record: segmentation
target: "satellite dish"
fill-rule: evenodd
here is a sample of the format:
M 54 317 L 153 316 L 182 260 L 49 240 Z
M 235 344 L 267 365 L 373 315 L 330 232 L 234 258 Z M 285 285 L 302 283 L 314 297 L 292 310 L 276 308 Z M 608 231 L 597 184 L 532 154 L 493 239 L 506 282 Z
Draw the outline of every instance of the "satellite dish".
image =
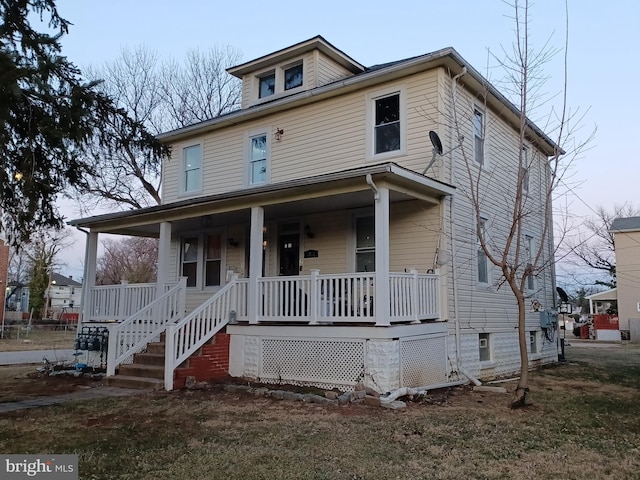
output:
M 442 155 L 443 151 L 443 147 L 440 139 L 438 135 L 435 131 L 429 131 L 429 137 L 433 146 L 434 150 L 438 155 Z
M 563 302 L 568 302 L 569 299 L 567 293 L 560 287 L 556 287 L 556 290 L 562 301 Z

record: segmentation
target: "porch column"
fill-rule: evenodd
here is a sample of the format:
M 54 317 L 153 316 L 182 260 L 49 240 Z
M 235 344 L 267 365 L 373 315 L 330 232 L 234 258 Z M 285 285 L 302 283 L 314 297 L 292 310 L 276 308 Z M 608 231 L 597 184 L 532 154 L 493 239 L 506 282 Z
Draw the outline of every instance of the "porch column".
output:
M 249 274 L 248 297 L 248 303 L 247 310 L 250 324 L 258 324 L 259 300 L 258 281 L 262 274 L 263 250 L 264 207 L 256 206 L 258 207 L 252 207 L 251 212 L 250 247 Z
M 386 326 L 390 325 L 390 308 L 389 267 L 389 189 L 386 187 L 378 187 L 378 194 L 375 200 L 375 286 L 374 309 L 376 320 L 376 326 Z
M 85 267 L 82 296 L 82 310 L 83 308 L 82 322 L 88 321 L 90 319 L 92 307 L 93 299 L 92 291 L 95 286 L 96 276 L 97 255 L 98 245 L 98 232 L 90 231 L 87 236 L 86 242 L 85 261 Z M 78 322 L 78 329 L 80 329 L 81 322 Z
M 170 249 L 172 226 L 170 222 L 160 222 L 159 246 L 158 249 L 157 274 L 157 291 L 156 298 L 160 296 L 164 293 L 164 286 L 169 280 L 169 263 Z

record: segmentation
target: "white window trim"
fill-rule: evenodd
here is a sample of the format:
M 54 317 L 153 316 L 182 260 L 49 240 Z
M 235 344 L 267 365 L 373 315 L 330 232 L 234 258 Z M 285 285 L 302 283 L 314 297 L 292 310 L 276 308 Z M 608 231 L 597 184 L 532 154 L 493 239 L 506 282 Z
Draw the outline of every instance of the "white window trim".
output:
M 271 181 L 271 144 L 273 133 L 276 130 L 270 127 L 259 129 L 254 129 L 246 132 L 244 141 L 245 147 L 245 170 L 244 177 L 246 186 L 250 187 L 269 184 Z M 262 136 L 263 134 L 266 138 L 266 178 L 264 182 L 256 183 L 251 183 L 251 139 L 258 136 Z
M 478 287 L 487 288 L 492 285 L 492 265 L 487 256 L 485 255 L 486 268 L 487 272 L 487 282 L 482 282 L 479 280 L 478 261 L 478 254 L 481 248 L 480 240 L 474 227 L 475 237 L 475 253 L 474 257 L 476 258 L 475 267 L 475 277 L 476 283 Z M 488 216 L 481 212 L 479 217 L 484 220 L 485 224 L 485 233 L 488 226 L 489 218 Z M 486 234 L 485 236 L 485 244 L 487 241 Z
M 187 143 L 184 143 L 179 146 L 180 164 L 180 169 L 179 176 L 180 176 L 178 197 L 185 197 L 195 195 L 202 193 L 203 189 L 204 165 L 204 143 L 202 140 L 198 140 Z M 199 146 L 201 154 L 201 162 L 198 188 L 191 190 L 186 190 L 186 149 L 195 146 Z
M 297 93 L 304 90 L 310 79 L 308 78 L 306 64 L 304 55 L 283 63 L 276 66 L 271 66 L 253 74 L 252 89 L 253 105 L 269 101 L 285 96 Z M 284 90 L 284 74 L 285 70 L 299 64 L 303 65 L 303 78 L 302 85 L 288 90 Z M 275 86 L 273 94 L 262 98 L 259 97 L 260 89 L 260 78 L 273 73 L 275 76 Z
M 477 168 L 487 169 L 489 166 L 487 151 L 488 153 L 487 142 L 487 116 L 486 109 L 474 104 L 472 113 L 471 130 L 472 147 L 473 157 L 473 163 Z M 476 111 L 482 115 L 482 129 L 483 151 L 483 156 L 482 163 L 478 161 L 476 156 L 475 137 L 475 121 Z
M 530 162 L 529 155 L 531 154 L 531 150 L 528 145 L 524 145 L 522 148 L 523 151 L 522 156 L 523 163 L 522 167 L 524 170 L 523 176 L 524 174 L 525 176 L 523 179 L 523 185 L 522 190 L 523 194 L 528 195 L 530 191 L 530 183 L 531 179 L 530 170 Z
M 366 146 L 365 151 L 366 159 L 370 161 L 377 161 L 406 155 L 407 149 L 407 113 L 406 100 L 407 98 L 405 85 L 394 86 L 368 93 L 366 96 L 366 104 L 365 127 L 366 131 L 365 138 Z M 394 94 L 399 94 L 400 116 L 400 149 L 392 151 L 375 154 L 375 136 L 374 132 L 375 128 L 375 100 L 393 95 Z
M 196 285 L 191 287 L 186 287 L 191 291 L 215 291 L 221 288 L 225 285 L 227 280 L 226 276 L 227 254 L 227 232 L 223 229 L 209 229 L 205 231 L 193 232 L 186 232 L 180 235 L 178 247 L 178 267 L 177 269 L 179 276 L 182 276 L 183 254 L 182 250 L 184 239 L 188 237 L 198 237 L 198 246 L 196 264 Z M 221 246 L 220 285 L 205 286 L 205 247 L 206 237 L 211 234 L 221 234 Z
M 485 334 L 489 337 L 487 338 L 488 343 L 489 359 L 487 360 L 479 360 L 480 368 L 490 368 L 495 366 L 493 343 L 493 337 L 494 337 L 491 333 L 485 332 L 479 332 L 478 337 L 478 355 L 480 355 L 480 334 Z
M 357 259 L 356 257 L 357 235 L 356 227 L 358 218 L 373 216 L 375 222 L 375 211 L 371 208 L 365 207 L 352 210 L 349 213 L 349 225 L 350 225 L 347 242 L 346 241 L 347 253 L 346 251 L 347 265 L 351 265 L 351 271 L 356 273 L 356 267 Z
M 524 239 L 525 258 L 525 269 L 530 259 L 533 263 L 535 253 L 537 248 L 536 243 L 536 237 L 532 232 L 525 231 L 523 235 Z M 531 276 L 532 288 L 529 287 L 528 278 L 525 286 L 525 290 L 532 292 L 536 290 L 536 280 L 535 276 Z M 530 238 L 531 244 L 529 250 L 529 255 L 526 251 L 528 247 L 529 240 Z

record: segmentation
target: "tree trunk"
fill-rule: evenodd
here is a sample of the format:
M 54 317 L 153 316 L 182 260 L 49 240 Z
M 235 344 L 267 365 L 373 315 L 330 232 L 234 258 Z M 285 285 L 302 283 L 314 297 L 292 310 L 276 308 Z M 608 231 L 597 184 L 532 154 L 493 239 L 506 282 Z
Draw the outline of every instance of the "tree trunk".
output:
M 522 295 L 516 295 L 518 304 L 518 332 L 520 356 L 520 376 L 511 405 L 511 409 L 520 408 L 526 406 L 527 396 L 529 391 L 528 386 L 528 348 L 526 326 L 525 324 L 526 314 L 524 299 Z

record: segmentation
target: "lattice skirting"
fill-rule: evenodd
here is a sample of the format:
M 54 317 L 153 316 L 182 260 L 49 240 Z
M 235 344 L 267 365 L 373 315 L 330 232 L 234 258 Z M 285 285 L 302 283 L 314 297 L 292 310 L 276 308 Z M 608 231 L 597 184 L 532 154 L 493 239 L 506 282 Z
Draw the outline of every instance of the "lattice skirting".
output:
M 352 388 L 361 376 L 364 368 L 365 341 L 278 339 L 262 339 L 262 366 L 261 379 L 266 382 L 282 382 L 344 389 L 348 387 Z
M 417 387 L 432 385 L 446 382 L 447 376 L 446 339 L 446 335 L 412 339 L 400 340 L 401 380 L 402 386 Z
M 326 389 L 336 388 L 342 391 L 352 390 L 359 381 L 382 393 L 404 386 L 415 387 L 447 383 L 447 333 L 426 335 L 397 338 L 341 338 L 285 337 L 232 335 L 230 370 L 231 375 L 253 378 L 262 383 L 313 386 Z

